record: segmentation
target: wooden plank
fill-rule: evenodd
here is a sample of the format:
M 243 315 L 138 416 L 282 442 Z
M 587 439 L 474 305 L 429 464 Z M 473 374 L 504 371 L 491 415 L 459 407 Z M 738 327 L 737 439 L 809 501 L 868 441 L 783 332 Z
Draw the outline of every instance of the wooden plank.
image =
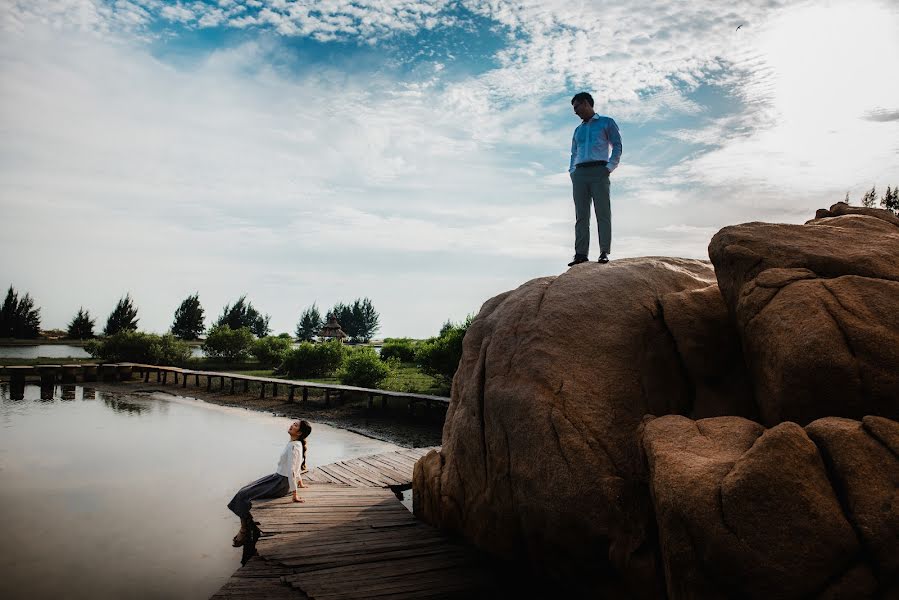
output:
M 361 458 L 351 461 L 354 468 L 358 468 L 364 471 L 370 471 L 378 474 L 384 480 L 389 480 L 388 485 L 404 485 L 409 480 L 405 473 L 386 465 L 386 463 L 379 463 L 375 461 L 367 461 Z
M 326 475 L 331 479 L 339 483 L 355 487 L 360 487 L 358 482 L 354 481 L 351 477 L 347 477 L 341 473 L 336 472 L 332 469 L 332 465 L 328 465 L 323 467 L 319 467 L 320 472 Z
M 357 461 L 352 462 L 341 462 L 335 463 L 339 468 L 352 475 L 356 480 L 361 481 L 372 487 L 386 487 L 391 484 L 386 483 L 386 477 L 382 474 L 365 466 L 364 464 Z
M 358 458 L 322 466 L 307 473 L 305 479 L 311 483 L 302 493 L 307 502 L 298 505 L 285 498 L 253 502 L 252 513 L 263 534 L 255 546 L 259 556 L 253 567 L 239 570 L 215 598 L 281 598 L 284 589 L 289 588 L 316 600 L 341 600 L 353 598 L 376 598 L 398 600 L 405 598 L 485 597 L 492 586 L 491 574 L 472 551 L 450 540 L 441 532 L 416 520 L 386 486 L 409 482 L 414 462 L 432 448 L 419 448 Z M 316 480 L 328 481 L 335 480 L 341 483 L 315 483 Z
M 379 463 L 391 469 L 405 481 L 411 483 L 414 469 L 414 465 L 405 464 L 397 460 L 393 457 L 379 456 L 371 461 L 376 464 Z

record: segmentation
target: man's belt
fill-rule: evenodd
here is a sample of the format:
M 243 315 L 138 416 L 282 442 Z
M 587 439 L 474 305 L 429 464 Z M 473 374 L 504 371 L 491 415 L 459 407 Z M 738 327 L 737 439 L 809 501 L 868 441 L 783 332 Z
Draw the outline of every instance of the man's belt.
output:
M 605 166 L 607 165 L 607 161 L 589 161 L 580 163 L 576 165 L 576 168 L 584 167 Z

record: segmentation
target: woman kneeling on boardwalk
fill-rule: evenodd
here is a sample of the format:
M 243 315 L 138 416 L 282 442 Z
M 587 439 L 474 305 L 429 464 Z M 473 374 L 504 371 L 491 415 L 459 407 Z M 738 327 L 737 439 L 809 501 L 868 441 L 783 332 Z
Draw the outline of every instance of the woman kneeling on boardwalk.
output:
M 306 439 L 311 432 L 311 425 L 304 419 L 292 423 L 288 430 L 291 440 L 287 444 L 279 460 L 277 471 L 245 486 L 238 491 L 228 505 L 229 509 L 241 518 L 241 528 L 233 540 L 234 547 L 242 546 L 247 540 L 252 529 L 252 522 L 250 514 L 251 501 L 255 499 L 274 498 L 286 495 L 290 491 L 294 502 L 304 502 L 303 498 L 298 495 L 297 488 L 306 487 L 302 480 L 301 473 L 306 471 L 306 459 L 307 443 Z

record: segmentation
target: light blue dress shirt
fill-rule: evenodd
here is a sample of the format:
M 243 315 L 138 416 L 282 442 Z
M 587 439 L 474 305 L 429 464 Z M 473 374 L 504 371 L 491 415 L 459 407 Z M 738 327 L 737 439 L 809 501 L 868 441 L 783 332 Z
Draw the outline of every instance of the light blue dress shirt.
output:
M 607 161 L 607 168 L 611 173 L 618 166 L 623 149 L 620 133 L 616 123 L 612 118 L 595 114 L 588 122 L 580 124 L 574 131 L 569 172 L 573 172 L 577 164 L 593 161 Z

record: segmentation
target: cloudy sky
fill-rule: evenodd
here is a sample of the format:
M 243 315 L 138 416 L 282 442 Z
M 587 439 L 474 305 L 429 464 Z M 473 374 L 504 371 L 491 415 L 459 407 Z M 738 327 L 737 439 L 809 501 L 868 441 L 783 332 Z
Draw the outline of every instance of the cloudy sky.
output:
M 433 336 L 446 319 L 460 320 L 490 297 L 533 278 L 561 273 L 573 252 L 573 208 L 567 170 L 574 117 L 569 98 L 581 89 L 593 93 L 597 111 L 617 119 L 624 142 L 623 162 L 613 176 L 613 258 L 663 254 L 707 259 L 708 239 L 723 225 L 758 220 L 799 223 L 848 194 L 855 202 L 866 189 L 899 184 L 899 4 L 894 0 L 789 1 L 383 0 L 214 0 L 171 2 L 156 0 L 0 0 L 0 275 L 0 284 L 34 296 L 45 328 L 64 327 L 81 305 L 102 324 L 120 296 L 129 291 L 139 308 L 141 330 L 164 332 L 181 300 L 197 291 L 210 321 L 243 293 L 270 317 L 275 332 L 293 331 L 300 312 L 314 302 L 321 308 L 367 295 L 381 314 L 381 336 Z

